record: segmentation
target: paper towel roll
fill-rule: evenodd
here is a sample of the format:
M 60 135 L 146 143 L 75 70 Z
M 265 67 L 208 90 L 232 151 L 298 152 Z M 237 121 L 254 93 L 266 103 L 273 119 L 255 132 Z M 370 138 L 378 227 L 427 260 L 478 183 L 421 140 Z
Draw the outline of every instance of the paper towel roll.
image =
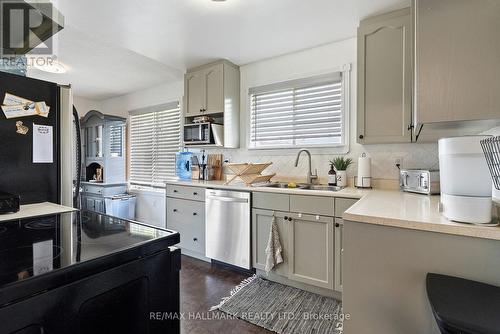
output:
M 357 176 L 356 185 L 358 187 L 371 187 L 371 158 L 367 157 L 365 153 L 364 152 L 360 158 L 359 156 L 358 163 L 358 172 Z

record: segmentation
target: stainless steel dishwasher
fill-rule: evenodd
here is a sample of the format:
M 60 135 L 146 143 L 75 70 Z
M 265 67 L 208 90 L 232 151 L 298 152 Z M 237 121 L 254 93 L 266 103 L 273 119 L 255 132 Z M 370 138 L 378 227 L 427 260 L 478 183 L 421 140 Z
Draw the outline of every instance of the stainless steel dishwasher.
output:
M 250 252 L 250 193 L 222 190 L 207 189 L 206 194 L 205 208 L 206 218 L 206 257 L 228 264 L 247 269 L 251 269 Z

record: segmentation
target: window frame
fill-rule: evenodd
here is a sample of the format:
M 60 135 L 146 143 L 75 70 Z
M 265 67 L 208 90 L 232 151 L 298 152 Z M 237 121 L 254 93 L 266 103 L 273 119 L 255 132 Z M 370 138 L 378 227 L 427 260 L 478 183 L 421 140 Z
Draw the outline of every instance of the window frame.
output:
M 179 150 L 181 150 L 183 146 L 182 134 L 183 124 L 183 110 L 182 99 L 180 99 L 169 102 L 153 106 L 133 110 L 128 112 L 129 116 L 128 118 L 129 124 L 127 134 L 127 141 L 128 145 L 127 154 L 127 168 L 128 182 L 135 190 L 146 189 L 165 189 L 165 185 L 163 181 L 154 180 L 150 183 L 131 179 L 131 173 L 132 165 L 131 158 L 132 136 L 131 131 L 132 125 L 131 116 L 133 116 L 162 111 L 178 108 L 179 110 Z M 172 175 L 166 179 L 174 178 L 176 175 Z M 174 164 L 174 171 L 175 169 L 175 162 Z
M 349 120 L 350 110 L 350 80 L 351 64 L 345 64 L 342 67 L 331 69 L 320 74 L 315 74 L 301 77 L 289 80 L 271 82 L 263 85 L 251 87 L 247 90 L 246 99 L 246 124 L 246 146 L 249 151 L 260 151 L 279 152 L 283 155 L 283 149 L 291 149 L 310 148 L 320 152 L 330 149 L 329 152 L 340 154 L 345 154 L 349 152 L 349 146 L 350 142 L 349 131 L 350 124 Z M 298 83 L 304 85 L 321 81 L 328 77 L 338 76 L 340 73 L 342 85 L 342 99 L 343 103 L 341 111 L 342 113 L 342 134 L 341 143 L 337 145 L 327 144 L 300 145 L 281 145 L 261 147 L 252 146 L 251 137 L 252 133 L 251 116 L 252 118 L 251 103 L 251 95 L 260 91 L 265 92 L 267 88 L 276 87 L 275 90 L 284 89 Z

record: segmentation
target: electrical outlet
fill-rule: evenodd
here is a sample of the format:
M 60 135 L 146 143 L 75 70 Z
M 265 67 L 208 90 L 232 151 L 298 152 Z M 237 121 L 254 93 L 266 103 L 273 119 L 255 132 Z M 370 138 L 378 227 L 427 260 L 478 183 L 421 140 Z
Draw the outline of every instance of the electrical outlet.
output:
M 394 164 L 400 168 L 402 167 L 403 163 L 403 158 L 401 157 L 396 157 L 394 160 Z

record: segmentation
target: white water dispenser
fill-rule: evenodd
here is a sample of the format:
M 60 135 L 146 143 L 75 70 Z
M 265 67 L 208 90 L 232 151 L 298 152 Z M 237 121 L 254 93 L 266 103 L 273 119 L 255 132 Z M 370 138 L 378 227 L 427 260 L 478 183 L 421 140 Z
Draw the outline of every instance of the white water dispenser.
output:
M 441 195 L 441 210 L 443 215 L 450 220 L 460 222 L 478 224 L 487 224 L 491 222 L 492 214 L 492 182 L 489 169 L 481 147 L 480 141 L 491 136 L 465 136 L 463 137 L 443 138 L 438 141 L 439 149 L 440 183 Z

